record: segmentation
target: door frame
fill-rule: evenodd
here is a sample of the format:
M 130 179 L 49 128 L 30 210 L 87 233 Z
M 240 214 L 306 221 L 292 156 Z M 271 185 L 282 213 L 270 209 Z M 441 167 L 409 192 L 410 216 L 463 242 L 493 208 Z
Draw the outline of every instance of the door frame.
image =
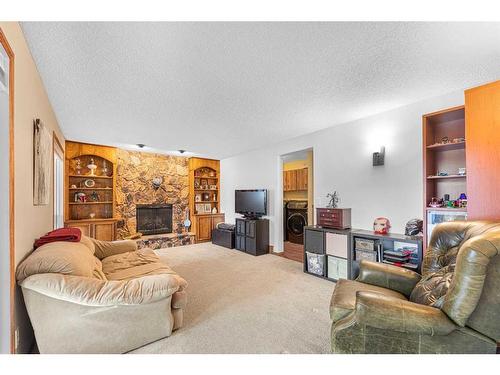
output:
M 9 254 L 10 286 L 10 350 L 11 354 L 15 354 L 15 305 L 14 301 L 15 291 L 15 239 L 14 235 L 15 215 L 15 199 L 14 158 L 14 53 L 2 29 L 0 27 L 0 43 L 6 52 L 9 58 L 9 246 Z
M 54 166 L 54 161 L 57 153 L 60 157 L 62 162 L 63 170 L 63 205 L 62 203 L 63 211 L 63 223 L 64 225 L 65 212 L 64 214 L 65 204 L 64 200 L 65 188 L 65 175 L 64 177 L 65 169 L 65 150 L 57 135 L 55 131 L 53 132 L 52 153 L 52 161 Z M 54 230 L 55 218 L 54 213 L 56 201 L 55 203 L 56 194 L 53 194 L 52 205 L 52 213 L 53 211 L 52 220 L 52 227 Z M 55 168 L 52 168 L 52 177 L 53 193 L 55 193 Z
M 277 221 L 277 228 L 280 228 L 279 231 L 277 229 L 274 236 L 276 244 L 274 252 L 280 253 L 284 251 L 284 247 L 285 227 L 286 221 L 283 204 L 284 196 L 283 184 L 284 158 L 287 155 L 299 152 L 311 151 L 312 155 L 312 173 L 308 170 L 308 177 L 310 174 L 312 181 L 312 185 L 310 184 L 309 188 L 312 189 L 312 202 L 308 203 L 311 205 L 313 222 L 308 222 L 308 225 L 313 225 L 315 220 L 314 214 L 315 186 L 315 180 L 314 176 L 315 168 L 314 146 L 312 145 L 279 154 L 276 160 L 277 166 L 277 187 L 275 191 L 277 192 L 277 200 L 275 204 L 275 210 L 280 213 L 276 215 Z M 282 235 L 277 235 L 280 231 Z

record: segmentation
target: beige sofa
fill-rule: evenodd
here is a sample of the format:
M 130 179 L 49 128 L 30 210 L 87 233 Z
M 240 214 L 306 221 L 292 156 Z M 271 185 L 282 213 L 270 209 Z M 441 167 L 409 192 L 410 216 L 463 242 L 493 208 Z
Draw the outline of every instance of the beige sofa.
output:
M 55 242 L 39 247 L 17 267 L 16 276 L 21 287 L 40 353 L 123 353 L 171 335 L 172 331 L 181 327 L 183 320 L 183 310 L 186 304 L 186 292 L 187 282 L 159 260 L 158 256 L 150 249 L 138 250 L 134 241 L 123 241 L 105 242 L 83 237 L 81 242 Z

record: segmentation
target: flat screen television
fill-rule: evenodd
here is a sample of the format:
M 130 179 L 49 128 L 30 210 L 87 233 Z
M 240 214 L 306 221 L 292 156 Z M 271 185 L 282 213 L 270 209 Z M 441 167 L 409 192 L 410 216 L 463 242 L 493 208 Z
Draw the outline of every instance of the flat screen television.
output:
M 258 217 L 267 215 L 267 189 L 257 189 L 255 190 L 235 190 L 235 209 L 236 213 L 242 214 L 246 217 Z

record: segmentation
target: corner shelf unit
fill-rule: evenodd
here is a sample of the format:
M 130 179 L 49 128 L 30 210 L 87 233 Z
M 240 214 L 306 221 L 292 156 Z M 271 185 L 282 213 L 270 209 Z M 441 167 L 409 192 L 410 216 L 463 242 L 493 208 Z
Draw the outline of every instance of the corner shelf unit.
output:
M 220 213 L 220 162 L 217 160 L 193 157 L 189 159 L 189 208 L 191 220 L 191 231 L 195 233 L 197 242 L 211 241 L 211 233 L 218 223 L 225 221 L 225 215 Z
M 429 207 L 432 198 L 442 199 L 445 194 L 450 194 L 450 200 L 457 200 L 462 192 L 467 194 L 467 176 L 459 174 L 458 169 L 466 167 L 465 113 L 465 106 L 459 106 L 423 115 L 423 186 L 424 195 L 423 199 L 424 237 L 424 249 L 428 241 L 427 231 L 429 226 L 428 211 L 465 212 L 466 208 L 439 207 L 435 208 Z M 448 174 L 440 177 L 439 172 L 444 172 Z
M 76 142 L 66 141 L 65 164 L 65 227 L 78 227 L 83 234 L 101 240 L 114 240 L 116 236 L 115 202 L 116 184 L 115 180 L 117 169 L 116 149 L 112 147 L 87 144 Z M 92 174 L 88 166 L 92 160 L 97 167 Z

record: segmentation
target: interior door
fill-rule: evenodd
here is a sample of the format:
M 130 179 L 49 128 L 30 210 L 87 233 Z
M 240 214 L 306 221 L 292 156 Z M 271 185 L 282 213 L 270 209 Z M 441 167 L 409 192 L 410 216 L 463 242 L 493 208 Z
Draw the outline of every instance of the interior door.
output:
M 200 241 L 207 241 L 211 239 L 212 219 L 210 215 L 205 215 L 203 216 L 198 216 L 197 219 L 198 223 L 197 228 L 197 240 Z
M 96 223 L 94 227 L 94 238 L 98 240 L 109 241 L 113 241 L 115 238 L 114 227 L 114 223 Z

